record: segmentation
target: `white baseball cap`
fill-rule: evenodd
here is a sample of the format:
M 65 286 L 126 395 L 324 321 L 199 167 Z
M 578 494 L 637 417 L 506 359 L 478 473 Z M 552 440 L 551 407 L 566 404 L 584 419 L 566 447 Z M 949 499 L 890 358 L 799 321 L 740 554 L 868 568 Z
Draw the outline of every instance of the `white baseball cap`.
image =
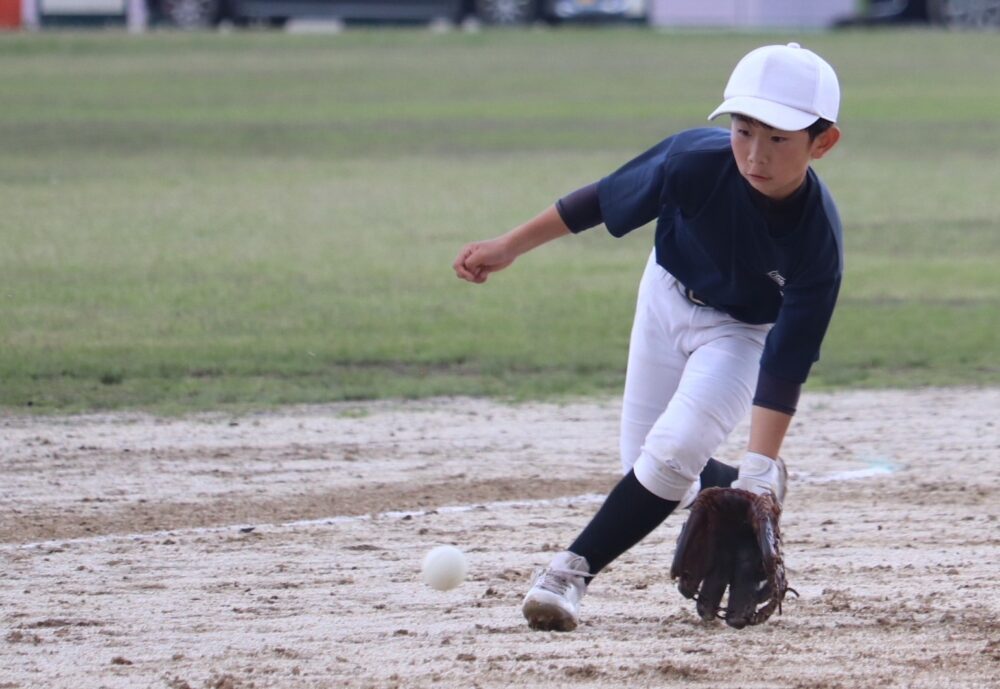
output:
M 709 121 L 722 114 L 741 114 L 781 130 L 794 131 L 805 129 L 820 118 L 836 122 L 839 108 L 840 90 L 837 77 L 832 67 L 819 56 L 794 42 L 787 45 L 772 45 L 755 49 L 742 58 L 734 69 L 724 92 L 724 102 L 708 117 Z

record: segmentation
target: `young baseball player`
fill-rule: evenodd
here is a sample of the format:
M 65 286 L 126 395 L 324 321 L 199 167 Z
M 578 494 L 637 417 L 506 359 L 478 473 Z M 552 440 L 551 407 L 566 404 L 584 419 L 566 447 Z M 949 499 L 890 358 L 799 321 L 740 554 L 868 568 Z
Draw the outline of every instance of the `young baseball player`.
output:
M 624 476 L 580 535 L 537 577 L 523 602 L 523 612 L 531 628 L 571 631 L 578 623 L 580 601 L 594 575 L 656 528 L 676 507 L 688 505 L 702 488 L 725 485 L 784 498 L 785 468 L 778 455 L 802 387 L 817 356 L 839 293 L 843 263 L 841 224 L 832 197 L 810 165 L 838 143 L 839 84 L 833 68 L 815 53 L 792 44 L 757 48 L 736 65 L 724 93 L 724 101 L 708 118 L 730 115 L 729 129 L 701 128 L 678 132 L 599 181 L 564 196 L 537 217 L 497 238 L 465 245 L 452 265 L 459 278 L 478 284 L 542 243 L 604 223 L 615 238 L 656 220 L 654 246 L 641 280 L 630 344 L 621 418 L 620 450 Z M 747 453 L 737 469 L 710 457 L 752 407 Z

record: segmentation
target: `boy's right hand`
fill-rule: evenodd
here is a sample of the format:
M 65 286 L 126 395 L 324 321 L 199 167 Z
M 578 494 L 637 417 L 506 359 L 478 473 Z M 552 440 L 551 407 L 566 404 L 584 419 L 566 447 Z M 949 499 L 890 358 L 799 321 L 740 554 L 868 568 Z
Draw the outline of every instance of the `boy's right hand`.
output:
M 554 204 L 534 218 L 504 234 L 489 240 L 470 243 L 463 247 L 453 264 L 457 277 L 478 284 L 484 283 L 490 274 L 508 267 L 519 256 L 548 241 L 571 234 Z
M 462 248 L 453 264 L 457 277 L 478 284 L 484 283 L 490 274 L 508 267 L 516 259 L 516 254 L 509 248 L 507 242 L 501 237 L 468 244 Z

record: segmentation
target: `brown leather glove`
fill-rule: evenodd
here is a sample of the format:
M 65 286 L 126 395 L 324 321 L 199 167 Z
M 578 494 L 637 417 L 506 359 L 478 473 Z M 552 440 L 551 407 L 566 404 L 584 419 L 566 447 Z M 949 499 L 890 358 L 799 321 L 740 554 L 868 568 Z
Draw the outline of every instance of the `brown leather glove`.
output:
M 691 513 L 679 536 L 671 570 L 671 578 L 679 579 L 678 587 L 683 596 L 696 600 L 697 613 L 706 621 L 721 617 L 731 626 L 738 629 L 765 622 L 776 610 L 781 614 L 781 604 L 787 592 L 798 593 L 788 587 L 782 558 L 779 525 L 781 507 L 772 494 L 759 495 L 736 488 L 710 488 L 701 492 L 691 507 Z M 720 604 L 728 587 L 729 593 L 725 608 Z

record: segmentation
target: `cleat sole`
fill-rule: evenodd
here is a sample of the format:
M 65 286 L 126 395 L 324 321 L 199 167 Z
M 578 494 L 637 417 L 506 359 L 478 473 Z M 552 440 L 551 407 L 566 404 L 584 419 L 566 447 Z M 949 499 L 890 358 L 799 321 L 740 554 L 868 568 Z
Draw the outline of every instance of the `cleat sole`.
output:
M 523 608 L 523 614 L 531 629 L 539 631 L 553 631 L 566 632 L 574 630 L 577 626 L 577 620 L 564 610 L 542 603 L 534 601 L 526 601 Z

